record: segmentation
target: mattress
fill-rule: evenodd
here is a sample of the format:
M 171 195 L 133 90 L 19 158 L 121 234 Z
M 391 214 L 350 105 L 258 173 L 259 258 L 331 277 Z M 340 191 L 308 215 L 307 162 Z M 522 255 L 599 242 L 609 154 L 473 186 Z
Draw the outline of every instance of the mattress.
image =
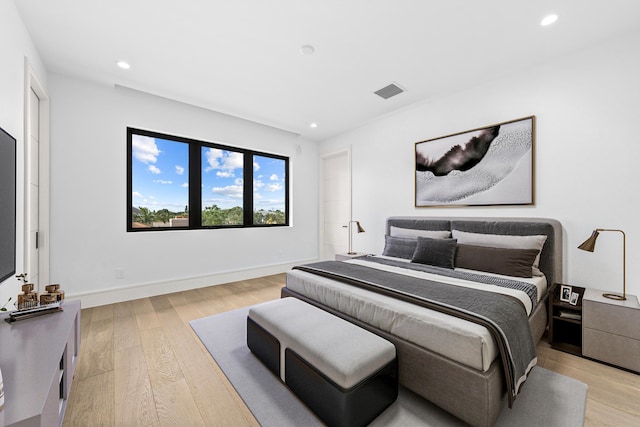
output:
M 498 354 L 497 345 L 486 328 L 471 322 L 375 293 L 334 280 L 297 270 L 287 272 L 287 288 L 373 326 L 440 354 L 464 365 L 482 371 L 486 371 Z M 468 287 L 478 287 L 511 295 L 523 301 L 528 314 L 531 315 L 531 302 L 524 292 L 471 282 L 465 280 L 434 275 L 355 259 L 344 262 L 364 265 L 385 270 Z M 546 294 L 546 281 L 545 277 L 516 278 L 485 273 L 480 274 L 502 277 L 536 284 L 539 299 Z

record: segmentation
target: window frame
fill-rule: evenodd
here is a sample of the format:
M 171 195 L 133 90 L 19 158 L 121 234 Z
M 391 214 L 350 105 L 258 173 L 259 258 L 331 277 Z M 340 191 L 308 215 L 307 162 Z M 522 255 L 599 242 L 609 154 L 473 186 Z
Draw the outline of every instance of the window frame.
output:
M 127 189 L 126 224 L 127 232 L 139 232 L 179 230 L 193 230 L 247 228 L 286 227 L 290 226 L 290 214 L 289 157 L 245 148 L 226 145 L 215 142 L 205 141 L 131 127 L 127 127 Z M 188 169 L 188 204 L 189 222 L 188 226 L 176 227 L 153 227 L 143 228 L 133 227 L 133 135 L 143 136 L 188 144 Z M 223 225 L 202 225 L 202 154 L 203 148 L 212 148 L 240 153 L 243 155 L 243 224 Z M 255 155 L 284 161 L 284 208 L 285 222 L 281 224 L 253 224 L 254 202 L 253 159 Z

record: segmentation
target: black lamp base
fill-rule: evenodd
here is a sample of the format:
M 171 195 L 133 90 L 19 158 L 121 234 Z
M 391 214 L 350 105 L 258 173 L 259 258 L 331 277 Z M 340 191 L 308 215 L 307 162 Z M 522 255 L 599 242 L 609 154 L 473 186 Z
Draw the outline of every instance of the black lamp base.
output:
M 615 294 L 608 293 L 604 293 L 603 296 L 610 299 L 618 300 L 622 300 L 622 301 L 626 300 L 626 296 L 619 295 Z

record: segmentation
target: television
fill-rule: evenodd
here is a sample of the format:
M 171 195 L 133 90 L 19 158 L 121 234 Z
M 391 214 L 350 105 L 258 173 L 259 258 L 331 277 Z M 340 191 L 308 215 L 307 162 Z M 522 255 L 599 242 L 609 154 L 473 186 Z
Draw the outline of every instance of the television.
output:
M 0 129 L 0 283 L 15 274 L 16 268 L 16 139 L 1 128 Z

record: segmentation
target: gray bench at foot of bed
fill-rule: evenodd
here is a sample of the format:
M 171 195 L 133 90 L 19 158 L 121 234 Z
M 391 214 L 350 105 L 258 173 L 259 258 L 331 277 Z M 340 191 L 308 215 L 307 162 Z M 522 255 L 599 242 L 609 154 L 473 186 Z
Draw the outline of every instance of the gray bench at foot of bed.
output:
M 331 426 L 359 426 L 369 424 L 397 398 L 397 364 L 395 347 L 389 341 L 302 301 L 292 298 L 285 298 L 254 306 L 250 309 L 247 321 L 247 343 L 252 352 L 327 424 Z

